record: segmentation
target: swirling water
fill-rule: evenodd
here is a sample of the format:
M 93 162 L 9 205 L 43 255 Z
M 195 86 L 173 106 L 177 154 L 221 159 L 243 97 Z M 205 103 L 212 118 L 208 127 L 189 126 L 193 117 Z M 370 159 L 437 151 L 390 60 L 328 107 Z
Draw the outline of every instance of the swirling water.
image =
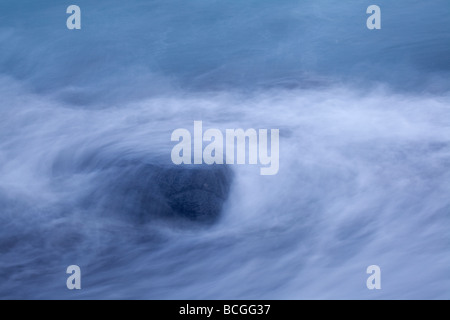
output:
M 378 1 L 382 11 L 382 30 L 367 31 L 365 10 L 373 1 L 210 1 L 76 1 L 82 10 L 82 30 L 70 31 L 65 28 L 66 5 L 55 1 L 34 1 L 0 2 L 0 298 L 185 299 L 410 298 L 450 298 L 450 171 L 450 45 L 450 8 L 447 1 Z M 218 221 L 211 225 L 176 226 L 162 222 L 139 223 L 100 204 L 115 202 L 114 187 L 122 185 L 126 176 L 137 177 L 145 163 L 170 162 L 171 132 L 177 128 L 192 128 L 195 119 L 212 128 L 280 128 L 280 173 L 274 177 L 260 176 L 256 166 L 234 166 L 230 192 Z M 66 289 L 66 267 L 75 264 L 82 268 L 82 291 L 73 292 Z M 366 267 L 375 264 L 382 268 L 382 291 L 369 291 L 366 287 Z M 128 159 L 138 162 L 130 168 L 114 167 L 111 171 L 110 164 Z M 125 203 L 130 212 L 141 203 Z M 93 163 L 92 170 L 83 170 L 86 162 Z

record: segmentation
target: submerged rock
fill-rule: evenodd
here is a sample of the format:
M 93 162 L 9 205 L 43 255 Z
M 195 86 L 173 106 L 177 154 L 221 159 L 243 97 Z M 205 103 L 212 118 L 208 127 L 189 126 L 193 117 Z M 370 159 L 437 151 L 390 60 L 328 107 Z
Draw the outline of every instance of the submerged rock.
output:
M 208 221 L 215 220 L 219 215 L 222 209 L 223 204 L 227 198 L 229 193 L 231 181 L 231 170 L 224 166 L 202 166 L 190 168 L 183 167 L 173 168 L 157 169 L 154 176 L 154 181 L 170 210 L 172 214 L 196 221 Z
M 115 199 L 122 203 L 115 207 L 144 222 L 153 219 L 180 219 L 201 222 L 214 222 L 220 215 L 224 203 L 228 196 L 231 183 L 231 170 L 224 166 L 184 166 L 180 167 L 174 166 L 144 165 L 134 171 L 121 181 L 117 181 L 117 189 L 113 192 Z
M 229 194 L 233 176 L 231 169 L 225 165 L 182 165 L 166 164 L 164 160 L 156 157 L 128 154 L 124 152 L 107 152 L 103 150 L 96 150 L 92 152 L 85 152 L 74 155 L 71 151 L 63 154 L 53 163 L 53 181 L 58 188 L 79 190 L 83 188 L 82 194 L 74 193 L 77 202 L 87 212 L 105 217 L 119 217 L 142 223 L 159 220 L 174 222 L 213 223 L 219 218 L 224 204 Z
M 219 218 L 225 201 L 228 197 L 232 180 L 232 174 L 231 169 L 223 165 L 178 166 L 174 165 L 160 165 L 131 162 L 125 164 L 115 165 L 95 173 L 95 179 L 100 185 L 89 197 L 89 206 L 97 206 L 102 214 L 128 217 L 135 221 L 142 222 L 148 222 L 154 220 L 161 220 L 179 222 L 213 223 Z

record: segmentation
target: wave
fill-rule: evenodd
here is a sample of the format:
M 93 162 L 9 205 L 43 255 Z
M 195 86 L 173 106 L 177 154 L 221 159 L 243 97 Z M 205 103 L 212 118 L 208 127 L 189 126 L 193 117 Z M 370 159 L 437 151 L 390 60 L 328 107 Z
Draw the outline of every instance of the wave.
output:
M 9 78 L 1 80 L 2 107 L 0 111 L 0 203 L 0 250 L 1 298 L 74 298 L 64 286 L 67 266 L 77 264 L 83 269 L 83 288 L 76 298 L 232 299 L 333 298 L 448 298 L 449 233 L 450 149 L 449 96 L 443 95 L 405 94 L 382 88 L 368 92 L 340 85 L 314 89 L 276 89 L 244 95 L 240 92 L 196 93 L 151 98 L 107 108 L 79 108 L 33 91 Z M 113 212 L 119 202 L 126 206 L 124 212 L 139 212 L 142 202 L 139 197 L 121 198 L 127 185 L 146 187 L 146 166 L 170 164 L 171 131 L 180 127 L 189 128 L 195 119 L 202 119 L 206 128 L 280 128 L 280 172 L 275 177 L 260 176 L 255 166 L 232 166 L 233 179 L 218 220 L 211 224 L 174 227 L 172 220 L 147 221 L 124 219 Z M 365 289 L 366 267 L 374 263 L 383 269 L 383 290 L 375 293 Z

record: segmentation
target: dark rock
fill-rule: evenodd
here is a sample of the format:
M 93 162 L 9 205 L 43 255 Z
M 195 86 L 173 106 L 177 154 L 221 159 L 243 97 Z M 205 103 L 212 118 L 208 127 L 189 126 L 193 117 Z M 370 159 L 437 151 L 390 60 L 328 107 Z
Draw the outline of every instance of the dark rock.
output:
M 71 152 L 63 153 L 53 165 L 53 180 L 59 188 L 65 185 L 75 185 L 75 190 L 84 189 L 83 195 L 76 194 L 78 201 L 87 213 L 105 216 L 112 216 L 131 219 L 138 222 L 146 222 L 158 220 L 181 222 L 211 223 L 219 219 L 224 203 L 228 196 L 232 181 L 232 171 L 227 165 L 181 165 L 167 164 L 166 160 L 155 157 L 142 156 L 133 154 L 111 152 L 104 148 L 93 151 L 75 154 Z
M 159 219 L 182 222 L 187 221 L 202 223 L 212 223 L 218 219 L 229 193 L 232 179 L 232 172 L 227 166 L 219 165 L 208 166 L 204 165 L 179 166 L 171 165 L 157 165 L 132 162 L 127 164 L 123 164 L 106 169 L 100 180 L 104 181 L 106 185 L 97 190 L 92 200 L 100 204 L 100 208 L 104 213 L 125 216 L 140 222 L 147 222 Z
M 186 167 L 168 168 L 158 168 L 155 173 L 154 178 L 154 182 L 157 186 L 159 191 L 163 197 L 165 204 L 169 207 L 172 214 L 196 221 L 212 221 L 219 217 L 223 204 L 227 198 L 229 193 L 231 181 L 231 172 L 226 166 L 208 166 L 204 166 L 188 168 Z

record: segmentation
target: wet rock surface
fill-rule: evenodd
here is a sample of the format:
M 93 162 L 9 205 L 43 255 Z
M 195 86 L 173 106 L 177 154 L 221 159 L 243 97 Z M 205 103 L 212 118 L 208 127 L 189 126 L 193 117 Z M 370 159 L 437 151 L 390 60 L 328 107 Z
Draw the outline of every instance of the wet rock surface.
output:
M 106 184 L 101 192 L 93 192 L 88 203 L 99 206 L 102 213 L 131 218 L 134 221 L 143 223 L 151 221 L 160 220 L 179 222 L 214 223 L 220 217 L 223 206 L 228 197 L 232 181 L 232 172 L 230 168 L 222 165 L 179 166 L 173 165 L 160 165 L 137 163 L 128 163 L 108 168 L 102 175 L 102 180 Z

